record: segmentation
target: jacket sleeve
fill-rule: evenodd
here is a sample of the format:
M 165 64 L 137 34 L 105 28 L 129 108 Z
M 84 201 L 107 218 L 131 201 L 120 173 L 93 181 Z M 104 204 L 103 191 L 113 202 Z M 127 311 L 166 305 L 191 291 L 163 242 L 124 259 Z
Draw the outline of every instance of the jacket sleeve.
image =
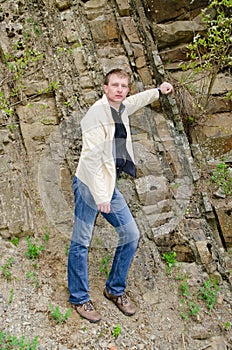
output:
M 126 98 L 126 99 L 124 102 L 128 112 L 128 115 L 130 115 L 134 113 L 145 106 L 159 99 L 159 92 L 157 88 L 153 88 L 155 89 L 150 89 L 133 95 Z
M 104 126 L 99 123 L 91 127 L 85 128 L 84 126 L 82 133 L 82 139 L 83 145 L 81 157 L 79 163 L 79 172 L 78 177 L 88 186 L 91 193 L 94 199 L 96 204 L 110 201 L 113 193 L 113 189 L 109 182 L 109 177 L 114 178 L 115 176 L 115 166 L 112 154 L 110 154 L 109 150 L 112 150 L 112 146 L 106 142 L 110 143 L 111 142 L 106 140 Z

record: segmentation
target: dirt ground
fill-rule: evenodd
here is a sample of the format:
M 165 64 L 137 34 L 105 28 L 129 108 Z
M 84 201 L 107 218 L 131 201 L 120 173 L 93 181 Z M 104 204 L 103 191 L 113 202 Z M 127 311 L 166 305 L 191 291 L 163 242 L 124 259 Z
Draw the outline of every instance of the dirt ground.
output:
M 175 263 L 173 267 L 167 268 L 165 261 L 161 261 L 159 266 L 154 263 L 156 251 L 152 243 L 142 237 L 141 241 L 129 273 L 127 291 L 138 307 L 137 313 L 131 317 L 124 316 L 111 302 L 105 299 L 102 293 L 113 252 L 113 248 L 103 246 L 97 234 L 89 254 L 89 281 L 91 298 L 95 306 L 102 316 L 102 320 L 96 324 L 92 324 L 82 318 L 72 309 L 70 315 L 65 313 L 71 308 L 68 301 L 67 276 L 68 241 L 58 234 L 50 234 L 46 241 L 41 237 L 31 239 L 37 248 L 43 245 L 40 255 L 33 260 L 33 248 L 29 249 L 26 237 L 20 239 L 17 246 L 6 240 L 0 239 L 1 254 L 0 259 L 1 268 L 0 279 L 1 283 L 0 302 L 0 311 L 1 349 L 58 349 L 67 350 L 71 349 L 120 350 L 130 349 L 161 350 L 206 350 L 232 349 L 232 296 L 230 288 L 226 281 L 221 281 L 217 290 L 212 286 L 208 289 L 204 300 L 200 299 L 202 289 L 208 277 L 195 263 L 187 264 Z M 38 344 L 30 347 L 7 347 L 2 338 L 7 332 L 20 339 L 23 335 L 28 343 L 38 336 Z M 53 310 L 57 311 L 56 316 L 52 317 Z M 211 310 L 207 304 L 211 306 L 216 303 Z

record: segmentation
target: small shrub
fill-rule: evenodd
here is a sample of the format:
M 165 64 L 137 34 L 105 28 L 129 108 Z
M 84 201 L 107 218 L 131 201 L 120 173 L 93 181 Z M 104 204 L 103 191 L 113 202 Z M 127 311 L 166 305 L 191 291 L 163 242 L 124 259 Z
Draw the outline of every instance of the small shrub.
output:
M 39 282 L 37 277 L 36 276 L 35 272 L 32 272 L 30 271 L 26 273 L 26 278 L 29 279 L 30 279 L 30 280 L 35 287 L 38 288 L 39 286 Z
M 106 255 L 101 259 L 100 264 L 101 262 L 100 268 L 99 268 L 101 273 L 105 274 L 106 277 L 110 276 L 109 275 L 109 265 L 111 258 L 112 257 L 108 254 L 104 254 Z
M 223 162 L 221 162 L 221 163 L 217 165 L 217 167 L 214 171 L 213 176 L 212 174 L 212 179 L 215 183 L 215 184 L 221 188 L 225 195 L 231 195 L 232 193 L 232 176 L 229 165 Z
M 180 313 L 182 319 L 188 319 L 188 316 L 183 312 Z
M 165 262 L 167 266 L 166 267 L 166 273 L 169 274 L 170 274 L 171 270 L 175 265 L 177 261 L 176 260 L 176 252 L 167 252 L 163 254 L 163 257 L 162 257 Z
M 14 260 L 13 258 L 9 258 L 6 263 L 2 266 L 1 267 L 1 268 L 3 272 L 3 274 L 7 280 L 10 280 L 11 278 L 12 273 L 11 273 L 10 269 L 12 268 L 12 264 Z
M 190 297 L 190 295 L 188 283 L 187 281 L 182 281 L 180 285 L 179 284 L 179 289 L 182 295 L 186 297 Z
M 19 242 L 19 238 L 17 237 L 11 237 L 10 242 L 16 246 L 18 246 Z
M 184 281 L 188 280 L 189 276 L 188 273 L 183 274 L 179 272 L 178 272 L 176 276 L 176 280 L 183 281 Z
M 121 333 L 121 327 L 119 323 L 114 327 L 112 335 L 112 337 L 117 338 Z
M 194 299 L 193 295 L 190 293 L 188 281 L 183 279 L 179 286 L 179 291 L 184 298 L 185 299 L 181 299 L 180 306 L 185 309 L 185 313 L 183 312 L 181 312 L 181 317 L 184 319 L 188 319 L 188 316 L 195 316 L 195 317 L 199 314 L 200 310 L 200 306 L 192 300 L 194 300 Z
M 231 56 L 229 48 L 231 43 L 231 18 L 230 14 L 231 0 L 213 0 L 209 2 L 209 6 L 202 11 L 202 19 L 207 26 L 207 32 L 203 34 L 198 32 L 194 36 L 192 43 L 188 45 L 190 60 L 189 68 L 193 68 L 195 72 L 203 72 L 209 76 L 210 80 L 206 93 L 206 98 L 205 107 L 208 103 L 210 94 L 214 85 L 217 73 L 226 69 L 231 66 Z M 228 46 L 224 44 L 228 42 Z
M 44 233 L 44 238 L 43 238 L 46 243 L 49 241 L 50 237 L 50 232 L 47 226 L 45 226 L 43 227 Z
M 27 248 L 27 252 L 25 252 L 25 255 L 30 258 L 29 259 L 34 261 L 35 259 L 39 257 L 41 253 L 44 249 L 44 245 L 43 244 L 39 245 L 35 244 L 37 243 L 32 243 L 31 238 L 29 235 L 27 238 L 27 244 L 28 244 Z M 38 242 L 38 241 L 39 240 L 35 241 Z
M 231 322 L 227 321 L 224 325 L 224 327 L 223 325 L 224 330 L 228 331 L 229 330 L 231 326 Z
M 71 308 L 68 308 L 64 315 L 61 311 L 60 312 L 59 306 L 54 306 L 50 304 L 49 305 L 49 309 L 51 316 L 58 324 L 62 324 L 63 323 L 68 319 L 71 314 Z
M 208 309 L 212 309 L 217 303 L 219 288 L 218 284 L 210 279 L 204 282 L 204 286 L 201 288 L 200 287 L 200 292 L 199 299 L 207 301 L 206 302 L 206 306 L 207 304 Z
M 163 254 L 163 258 L 168 266 L 168 267 L 172 267 L 171 268 L 175 266 L 173 265 L 175 265 L 177 261 L 176 260 L 176 252 L 168 252 Z
M 199 314 L 200 310 L 200 306 L 196 303 L 192 301 L 191 300 L 188 304 L 189 312 L 188 312 L 190 316 L 197 316 Z
M 12 303 L 14 296 L 14 289 L 12 289 L 10 290 L 9 303 Z
M 3 350 L 11 350 L 9 349 L 16 350 L 34 350 L 39 349 L 39 345 L 38 336 L 35 337 L 32 341 L 26 340 L 26 338 L 27 337 L 23 336 L 19 338 L 15 336 L 11 333 L 5 332 L 0 331 L 0 349 Z

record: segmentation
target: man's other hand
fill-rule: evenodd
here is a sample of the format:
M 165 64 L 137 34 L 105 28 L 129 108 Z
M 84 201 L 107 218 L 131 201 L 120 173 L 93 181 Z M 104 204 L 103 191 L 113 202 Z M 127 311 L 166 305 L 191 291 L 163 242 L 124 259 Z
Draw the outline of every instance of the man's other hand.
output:
M 110 211 L 110 202 L 103 202 L 105 203 L 101 203 L 97 205 L 97 207 L 98 211 L 108 214 Z

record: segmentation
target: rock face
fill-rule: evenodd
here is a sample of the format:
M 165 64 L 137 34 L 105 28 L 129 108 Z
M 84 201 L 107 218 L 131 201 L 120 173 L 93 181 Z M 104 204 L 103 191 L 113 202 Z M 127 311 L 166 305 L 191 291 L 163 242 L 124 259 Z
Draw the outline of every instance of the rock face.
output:
M 81 137 L 79 122 L 89 106 L 102 94 L 102 75 L 114 67 L 127 68 L 133 76 L 132 93 L 156 86 L 169 77 L 178 81 L 182 75 L 177 63 L 186 59 L 186 45 L 192 38 L 195 32 L 203 32 L 205 28 L 199 16 L 202 7 L 206 5 L 207 1 L 137 1 L 117 0 L 113 2 L 92 0 L 72 2 L 68 0 L 12 1 L 1 1 L 0 37 L 1 67 L 0 79 L 2 91 L 1 104 L 12 108 L 12 113 L 5 110 L 1 113 L 0 144 L 0 156 L 1 214 L 0 233 L 3 238 L 26 235 L 30 232 L 40 232 L 44 225 L 50 225 L 68 239 L 72 229 L 72 196 L 71 183 L 81 149 Z M 231 104 L 222 99 L 223 94 L 231 89 L 231 79 L 220 73 L 216 80 L 209 109 L 211 116 L 208 122 L 190 131 L 193 145 L 190 147 L 174 96 L 162 97 L 160 103 L 145 108 L 131 118 L 136 162 L 138 175 L 133 184 L 132 193 L 126 195 L 143 234 L 154 242 L 160 253 L 171 250 L 176 251 L 178 260 L 189 262 L 201 262 L 209 273 L 224 269 L 222 265 L 218 266 L 218 250 L 232 247 L 231 228 L 231 202 L 226 204 L 221 200 L 210 200 L 207 193 L 195 192 L 194 185 L 201 175 L 195 169 L 193 156 L 198 158 L 202 155 L 206 162 L 214 156 L 228 155 L 231 149 L 231 129 L 230 114 Z M 124 191 L 132 180 L 122 179 L 120 186 Z
M 196 118 L 194 104 L 187 92 L 180 89 L 180 82 L 186 81 L 193 72 L 181 70 L 180 63 L 187 60 L 187 44 L 192 40 L 194 33 L 206 31 L 200 16 L 201 11 L 209 1 L 175 0 L 88 0 L 0 0 L 0 215 L 0 266 L 8 271 L 5 257 L 13 256 L 12 275 L 18 278 L 7 281 L 1 268 L 0 318 L 3 330 L 18 335 L 39 335 L 45 349 L 114 349 L 111 340 L 115 340 L 117 349 L 228 349 L 231 345 L 231 301 L 232 265 L 229 251 L 232 246 L 232 199 L 212 182 L 213 171 L 224 159 L 231 179 L 231 102 L 223 97 L 231 90 L 231 78 L 225 72 L 217 74 L 206 111 L 208 117 L 190 125 L 188 117 Z M 102 252 L 111 253 L 117 244 L 117 238 L 110 226 L 98 216 L 90 252 L 90 276 L 93 298 L 101 310 L 104 321 L 100 326 L 88 327 L 73 313 L 67 323 L 57 325 L 49 317 L 48 305 L 51 300 L 65 308 L 67 298 L 67 282 L 66 277 L 67 257 L 63 251 L 71 236 L 73 219 L 73 195 L 71 186 L 81 149 L 80 121 L 90 105 L 102 95 L 102 77 L 108 71 L 115 67 L 126 68 L 132 75 L 132 93 L 155 87 L 165 80 L 170 80 L 175 86 L 175 93 L 131 116 L 131 125 L 137 172 L 135 181 L 123 175 L 118 184 L 125 196 L 141 231 L 141 241 L 133 263 L 128 288 L 140 309 L 136 317 L 129 320 L 103 300 L 102 291 L 106 280 L 100 274 L 97 263 L 102 261 Z M 198 315 L 193 300 L 199 293 L 199 287 L 209 276 L 226 287 L 218 296 L 219 307 L 211 313 L 203 307 Z M 52 238 L 43 257 L 38 263 L 26 259 L 27 235 L 39 240 L 49 231 Z M 175 276 L 166 275 L 161 256 L 170 251 L 176 252 L 176 258 L 181 264 L 176 267 Z M 179 283 L 180 278 L 183 289 L 186 278 L 194 288 L 193 299 L 187 295 L 185 304 L 180 306 Z M 197 80 L 192 84 L 197 97 L 202 94 L 202 84 L 207 90 L 209 79 Z M 118 321 L 122 326 L 122 336 L 117 340 L 112 338 L 113 328 Z M 17 247 L 8 240 L 20 237 L 21 246 Z M 177 102 L 182 94 L 182 106 Z

